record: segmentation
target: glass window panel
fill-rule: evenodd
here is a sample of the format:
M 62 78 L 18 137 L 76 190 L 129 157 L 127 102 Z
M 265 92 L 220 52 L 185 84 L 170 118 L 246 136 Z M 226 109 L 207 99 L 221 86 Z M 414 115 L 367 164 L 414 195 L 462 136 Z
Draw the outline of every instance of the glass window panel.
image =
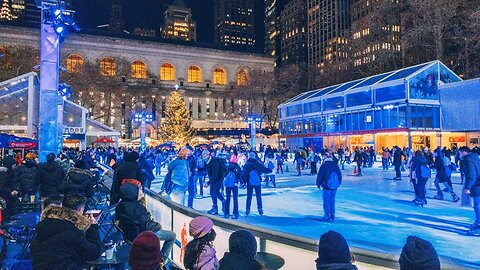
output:
M 160 80 L 165 81 L 174 81 L 175 79 L 175 69 L 173 65 L 168 63 L 166 63 L 162 65 L 160 69 Z
M 319 97 L 323 95 L 340 86 L 341 85 L 335 85 L 333 86 L 329 86 L 331 87 L 324 88 L 320 90 L 308 98 L 312 99 L 311 98 Z
M 321 112 L 321 101 L 319 100 L 317 101 L 311 102 L 304 104 L 304 112 L 305 114 L 317 112 Z
M 195 83 L 200 83 L 202 80 L 202 72 L 200 68 L 196 66 L 190 66 L 187 73 L 188 77 L 188 82 Z
M 347 95 L 346 97 L 347 101 L 347 107 L 351 107 L 355 106 L 371 104 L 372 103 L 371 96 L 371 90 L 367 90 L 369 91 L 364 91 Z
M 390 72 L 388 73 L 382 74 L 374 76 L 366 80 L 352 88 L 353 89 L 357 88 L 371 85 L 375 83 L 392 74 L 394 72 Z
M 302 104 L 298 104 L 296 105 L 295 105 L 287 107 L 286 114 L 287 116 L 291 116 L 298 115 L 302 114 Z
M 396 100 L 404 99 L 406 98 L 406 94 L 405 85 L 403 84 L 398 84 L 400 85 L 396 85 L 375 89 L 375 102 L 377 103 Z
M 100 62 L 100 75 L 103 76 L 112 77 L 116 76 L 116 63 L 115 59 L 111 58 L 103 58 Z
M 437 64 L 432 66 L 409 79 L 410 93 L 410 99 L 421 99 L 434 100 L 438 100 L 439 97 L 438 92 L 438 75 Z
M 332 93 L 336 93 L 344 91 L 357 84 L 363 80 L 365 79 L 360 79 L 358 80 L 352 81 L 345 84 L 331 92 Z
M 347 131 L 349 131 L 353 130 L 352 114 L 351 113 L 347 113 L 349 114 L 346 114 L 346 119 Z
M 398 115 L 399 119 L 399 123 L 398 126 L 401 127 L 406 127 L 406 107 L 399 107 Z
M 73 54 L 69 56 L 68 57 L 66 61 L 66 66 L 67 72 L 72 73 L 80 73 L 84 65 L 84 60 L 81 56 L 76 54 Z
M 323 110 L 325 111 L 339 109 L 344 108 L 344 97 L 340 96 L 336 97 L 335 97 L 324 99 L 323 102 Z
M 375 110 L 374 113 L 374 128 L 377 129 L 381 129 L 382 127 L 382 111 L 380 110 Z
M 147 77 L 147 68 L 146 64 L 141 61 L 134 61 L 131 66 L 131 72 L 132 78 L 137 79 L 146 79 Z
M 451 71 L 447 69 L 447 68 L 440 64 L 439 66 L 440 68 L 440 80 L 445 83 L 448 83 L 461 81 L 462 80 Z
M 221 69 L 222 68 L 218 68 L 214 70 L 214 79 L 213 77 L 214 84 L 222 85 L 226 85 L 227 81 L 227 76 L 225 70 Z
M 381 82 L 385 82 L 392 81 L 398 79 L 404 78 L 410 75 L 419 70 L 427 65 L 428 64 L 424 64 L 416 66 L 408 68 L 398 71 L 390 77 Z
M 366 130 L 370 130 L 374 129 L 374 120 L 373 111 L 367 111 L 365 112 L 364 121 L 365 128 Z
M 240 86 L 246 86 L 248 82 L 247 70 L 240 70 L 237 75 L 237 85 Z
M 312 94 L 312 92 L 308 92 L 300 94 L 293 98 L 294 99 L 289 100 L 289 102 L 293 102 L 303 99 L 308 96 Z

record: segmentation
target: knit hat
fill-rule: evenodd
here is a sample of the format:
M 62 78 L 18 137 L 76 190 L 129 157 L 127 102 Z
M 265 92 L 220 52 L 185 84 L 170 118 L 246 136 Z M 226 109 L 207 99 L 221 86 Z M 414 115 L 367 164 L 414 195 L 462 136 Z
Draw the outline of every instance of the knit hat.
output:
M 154 269 L 159 266 L 162 261 L 162 256 L 160 248 L 160 242 L 157 236 L 151 231 L 144 231 L 136 237 L 133 242 L 129 257 L 129 263 L 133 270 L 150 270 Z
M 203 216 L 199 216 L 192 219 L 189 224 L 189 235 L 195 238 L 199 238 L 203 237 L 209 233 L 212 230 L 213 226 L 213 222 L 208 218 Z
M 230 158 L 230 163 L 238 163 L 238 160 L 236 155 L 232 155 Z
M 33 160 L 37 157 L 35 153 L 29 152 L 31 153 L 27 153 L 25 156 L 25 159 Z
M 415 236 L 408 236 L 406 243 L 403 248 L 402 252 L 399 259 L 400 269 L 406 270 L 411 269 L 434 270 L 441 270 L 440 263 L 437 253 L 435 249 L 431 243 L 425 240 Z
M 351 263 L 351 256 L 348 244 L 344 237 L 340 234 L 331 230 L 321 236 L 320 238 L 318 252 L 318 257 L 317 262 L 322 264 L 343 263 Z
M 254 236 L 250 231 L 244 230 L 238 230 L 230 235 L 229 240 L 229 249 L 231 253 L 235 253 L 241 255 L 242 255 L 251 260 L 255 259 L 257 252 L 257 244 L 256 240 Z
M 187 157 L 187 155 L 191 154 L 191 151 L 187 148 L 183 148 L 178 152 L 178 156 L 183 159 L 186 159 Z

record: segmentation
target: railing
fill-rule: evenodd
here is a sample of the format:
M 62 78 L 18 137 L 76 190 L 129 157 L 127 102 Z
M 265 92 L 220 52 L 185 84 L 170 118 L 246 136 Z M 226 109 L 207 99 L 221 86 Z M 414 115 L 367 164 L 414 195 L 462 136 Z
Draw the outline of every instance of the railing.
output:
M 224 219 L 217 216 L 208 216 L 213 220 L 217 234 L 214 244 L 219 259 L 223 257 L 224 252 L 228 251 L 228 239 L 230 234 L 235 231 L 241 229 L 245 229 L 249 230 L 256 236 L 259 249 L 258 251 L 272 253 L 281 256 L 285 261 L 285 266 L 281 269 L 315 269 L 315 260 L 317 257 L 318 241 L 309 238 L 301 237 L 231 220 Z M 147 189 L 145 192 L 146 195 L 147 207 L 157 221 L 161 224 L 164 229 L 172 230 L 177 234 L 177 238 L 185 245 L 190 238 L 188 234 L 188 224 L 193 217 L 207 214 L 180 205 L 160 196 L 156 193 Z M 393 254 L 386 252 L 377 251 L 361 248 L 351 247 L 351 250 L 354 255 L 356 260 L 356 264 L 359 269 L 399 269 L 398 260 L 399 254 Z M 480 264 L 441 257 L 442 270 L 457 269 L 480 269 Z M 173 251 L 174 255 L 174 260 L 177 264 L 182 265 L 181 258 L 182 254 L 182 250 L 175 246 Z

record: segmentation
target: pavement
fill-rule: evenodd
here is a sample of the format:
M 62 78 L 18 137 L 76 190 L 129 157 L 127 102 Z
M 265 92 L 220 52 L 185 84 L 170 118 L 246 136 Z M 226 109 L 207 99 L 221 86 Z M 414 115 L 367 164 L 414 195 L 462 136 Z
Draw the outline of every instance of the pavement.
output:
M 431 242 L 440 256 L 448 257 L 480 265 L 480 242 L 478 237 L 467 236 L 466 232 L 474 220 L 473 207 L 462 207 L 460 202 L 453 203 L 450 194 L 444 193 L 445 200 L 436 200 L 432 198 L 436 193 L 432 178 L 427 183 L 427 204 L 424 208 L 414 206 L 411 202 L 414 198 L 413 187 L 408 178 L 407 172 L 402 173 L 402 181 L 394 181 L 395 172 L 392 167 L 389 171 L 381 171 L 381 165 L 378 161 L 372 168 L 363 168 L 363 176 L 353 176 L 353 164 L 347 165 L 343 171 L 343 182 L 336 195 L 336 219 L 334 223 L 324 223 L 319 220 L 323 216 L 322 199 L 322 191 L 317 188 L 315 182 L 316 176 L 308 175 L 309 170 L 304 170 L 301 176 L 295 176 L 294 167 L 290 160 L 287 165 L 291 171 L 277 175 L 277 187 L 262 188 L 264 216 L 257 215 L 255 197 L 252 202 L 252 213 L 245 217 L 246 189 L 240 189 L 239 194 L 240 217 L 239 221 L 254 225 L 314 239 L 318 239 L 324 233 L 331 229 L 340 232 L 352 246 L 399 255 L 408 235 L 416 235 Z M 209 196 L 194 200 L 194 208 L 205 212 L 211 208 L 211 198 Z M 453 173 L 452 178 L 455 192 L 460 196 L 462 190 L 459 173 Z M 152 190 L 159 191 L 163 177 L 158 177 L 152 185 Z M 204 190 L 204 195 L 208 195 L 208 190 Z

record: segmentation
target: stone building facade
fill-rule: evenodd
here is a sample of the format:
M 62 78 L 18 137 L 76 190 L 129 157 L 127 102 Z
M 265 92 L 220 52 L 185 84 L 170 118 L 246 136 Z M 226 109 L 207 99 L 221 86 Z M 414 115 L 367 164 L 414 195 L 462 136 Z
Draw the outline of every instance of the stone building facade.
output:
M 131 65 L 131 76 L 115 78 L 122 82 L 122 91 L 134 92 L 130 103 L 113 99 L 109 112 L 111 117 L 99 117 L 97 120 L 120 131 L 124 138 L 138 137 L 138 129 L 132 121 L 133 115 L 138 111 L 155 112 L 158 119 L 149 126 L 147 133 L 151 138 L 157 138 L 166 99 L 172 90 L 178 89 L 183 96 L 194 122 L 193 126 L 200 133 L 215 130 L 235 130 L 248 128 L 243 119 L 248 113 L 246 98 L 242 100 L 242 93 L 237 87 L 247 82 L 249 69 L 259 69 L 268 72 L 274 69 L 274 58 L 256 54 L 236 52 L 203 47 L 161 42 L 148 38 L 135 39 L 124 37 L 112 37 L 82 34 L 70 34 L 62 45 L 61 53 L 62 65 L 70 72 L 87 62 L 98 64 L 99 71 L 109 76 L 118 77 L 115 72 L 110 73 L 115 70 L 117 58 L 125 60 Z M 37 29 L 22 28 L 10 26 L 0 26 L 0 46 L 20 44 L 38 46 L 39 42 L 39 33 Z M 89 95 L 93 97 L 104 94 L 90 91 L 86 92 L 81 89 L 72 89 L 82 95 Z M 80 104 L 93 112 L 93 107 L 100 104 Z M 135 91 L 140 88 L 144 90 L 136 97 Z M 75 102 L 82 103 L 78 98 Z

